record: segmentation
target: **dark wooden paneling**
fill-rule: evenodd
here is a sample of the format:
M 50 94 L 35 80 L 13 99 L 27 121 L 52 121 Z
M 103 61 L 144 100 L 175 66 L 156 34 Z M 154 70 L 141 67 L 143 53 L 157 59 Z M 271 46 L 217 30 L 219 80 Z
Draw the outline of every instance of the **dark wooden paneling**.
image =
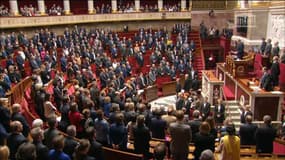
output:
M 257 97 L 255 98 L 254 115 L 254 120 L 257 120 L 262 121 L 264 115 L 270 115 L 273 120 L 276 120 L 277 118 L 278 107 L 279 101 L 279 97 Z
M 158 87 L 155 85 L 144 89 L 145 100 L 148 102 L 149 102 L 158 98 Z

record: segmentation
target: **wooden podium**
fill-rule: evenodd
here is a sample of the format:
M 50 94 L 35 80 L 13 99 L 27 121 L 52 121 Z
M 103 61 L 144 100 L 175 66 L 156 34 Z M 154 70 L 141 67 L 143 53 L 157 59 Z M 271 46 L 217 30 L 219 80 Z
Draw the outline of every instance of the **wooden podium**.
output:
M 176 94 L 176 86 L 177 82 L 175 81 L 172 81 L 168 82 L 162 83 L 162 92 L 163 96 L 174 95 Z
M 202 91 L 201 93 L 203 97 L 208 97 L 208 99 L 209 103 L 213 105 L 217 103 L 217 99 L 221 98 L 222 97 L 222 93 L 221 88 L 223 86 L 224 82 L 218 79 L 215 75 L 213 70 L 206 70 L 202 71 Z
M 234 77 L 244 77 L 248 76 L 248 72 L 250 72 L 254 62 L 254 53 L 249 53 L 248 55 L 243 57 L 244 58 L 240 60 L 236 59 L 234 55 L 228 55 L 226 58 L 226 65 L 225 67 L 228 72 Z
M 281 112 L 282 104 L 284 97 L 284 92 L 278 91 L 272 91 L 270 92 L 260 89 L 256 83 L 249 77 L 238 78 L 231 75 L 229 71 L 228 73 L 225 66 L 223 63 L 217 63 L 216 73 L 219 77 L 224 83 L 224 84 L 228 89 L 234 96 L 234 100 L 239 102 L 241 106 L 246 105 L 250 105 L 253 113 L 253 119 L 258 121 L 262 121 L 264 115 L 269 115 L 271 116 L 273 121 L 277 120 L 277 121 L 281 119 Z
M 150 86 L 144 89 L 144 93 L 146 102 L 149 102 L 158 98 L 158 89 L 157 85 L 152 85 L 154 86 Z

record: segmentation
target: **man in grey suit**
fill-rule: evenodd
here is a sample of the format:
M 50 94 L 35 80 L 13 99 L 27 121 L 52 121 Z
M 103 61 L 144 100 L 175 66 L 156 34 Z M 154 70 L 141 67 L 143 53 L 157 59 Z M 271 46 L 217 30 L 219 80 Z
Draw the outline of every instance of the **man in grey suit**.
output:
M 186 160 L 188 159 L 189 147 L 188 147 L 192 137 L 191 129 L 189 125 L 188 125 L 183 122 L 184 116 L 184 114 L 182 110 L 178 110 L 176 114 L 177 120 L 177 122 L 173 123 L 170 124 L 169 131 L 171 136 L 170 149 L 172 157 L 175 160 Z

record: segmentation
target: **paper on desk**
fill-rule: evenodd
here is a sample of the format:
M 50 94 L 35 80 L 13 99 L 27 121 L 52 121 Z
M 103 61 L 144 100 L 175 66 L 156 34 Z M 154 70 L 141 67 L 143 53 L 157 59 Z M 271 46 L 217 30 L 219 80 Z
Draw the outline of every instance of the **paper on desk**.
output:
M 272 94 L 282 94 L 282 92 L 280 91 L 271 91 Z

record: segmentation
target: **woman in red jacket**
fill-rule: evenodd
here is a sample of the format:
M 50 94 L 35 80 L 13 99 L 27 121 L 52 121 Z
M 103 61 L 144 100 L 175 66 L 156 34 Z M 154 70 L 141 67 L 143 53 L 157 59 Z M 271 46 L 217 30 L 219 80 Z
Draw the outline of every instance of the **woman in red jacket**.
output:
M 76 126 L 77 133 L 77 137 L 80 138 L 82 138 L 83 130 L 83 125 L 82 127 L 81 122 L 83 117 L 79 111 L 78 110 L 78 105 L 74 102 L 73 102 L 70 107 L 69 115 L 69 119 L 71 124 Z

